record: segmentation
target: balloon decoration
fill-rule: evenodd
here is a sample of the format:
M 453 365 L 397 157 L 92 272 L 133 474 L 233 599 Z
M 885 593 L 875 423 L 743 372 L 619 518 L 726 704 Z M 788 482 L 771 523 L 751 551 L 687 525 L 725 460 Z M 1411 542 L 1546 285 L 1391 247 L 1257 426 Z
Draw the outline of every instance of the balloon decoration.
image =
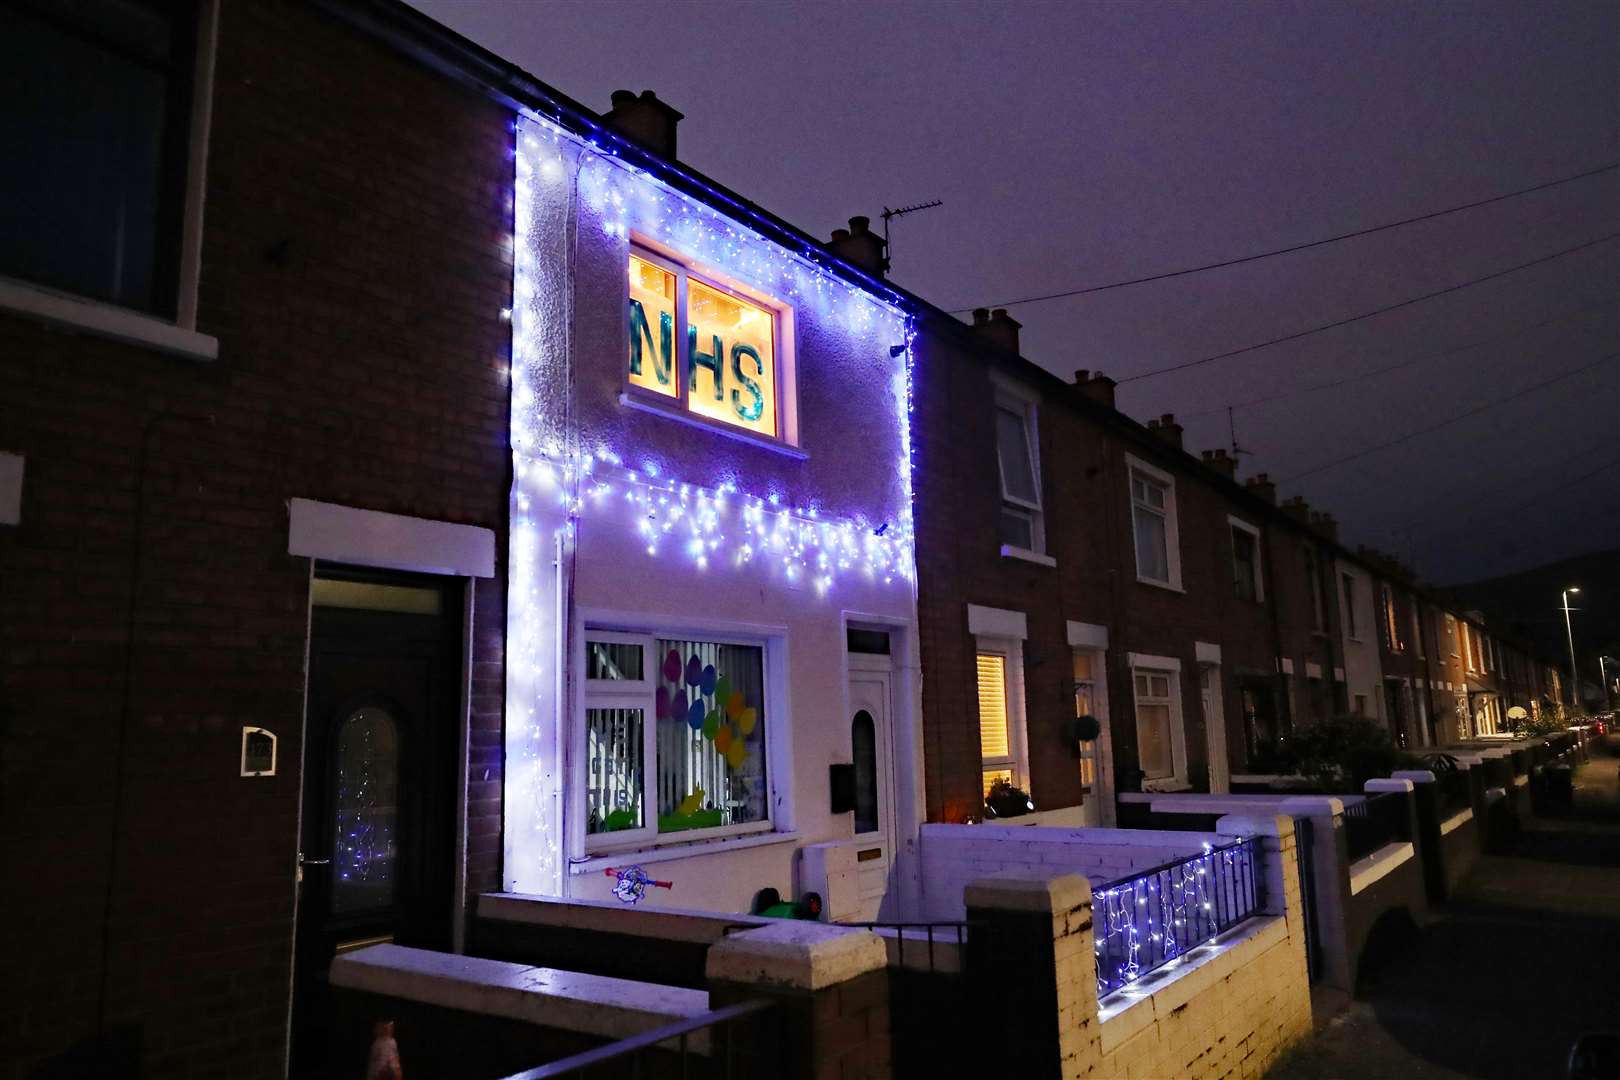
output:
M 651 879 L 640 865 L 633 865 L 621 868 L 606 868 L 604 872 L 606 876 L 616 879 L 612 894 L 623 903 L 634 905 L 642 900 L 648 887 L 672 889 L 673 882 Z
M 712 753 L 734 772 L 746 766 L 751 752 L 750 742 L 758 729 L 759 711 L 723 672 L 694 652 L 684 658 L 679 650 L 669 649 L 659 667 L 664 682 L 656 690 L 655 704 L 659 719 L 689 727 L 693 738 L 712 744 Z M 726 809 L 710 800 L 701 787 L 695 789 L 659 820 L 660 831 L 711 827 L 726 823 Z

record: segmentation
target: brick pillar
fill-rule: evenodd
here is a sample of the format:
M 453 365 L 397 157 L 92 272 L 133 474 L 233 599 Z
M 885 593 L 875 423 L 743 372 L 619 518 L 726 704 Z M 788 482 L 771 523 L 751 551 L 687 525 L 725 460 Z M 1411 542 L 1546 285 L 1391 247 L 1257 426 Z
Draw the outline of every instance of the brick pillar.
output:
M 1424 870 L 1426 895 L 1431 904 L 1441 903 L 1446 897 L 1444 858 L 1441 843 L 1441 798 L 1440 787 L 1434 774 L 1427 770 L 1399 770 L 1392 773 L 1392 779 L 1411 781 L 1415 823 L 1414 839 Z
M 1306 983 L 1305 929 L 1294 821 L 1292 816 L 1231 814 L 1217 819 L 1215 831 L 1224 838 L 1254 837 L 1260 840 L 1264 885 L 1259 912 L 1282 917 L 1287 921 L 1289 940 L 1295 949 L 1300 983 Z
M 892 1075 L 887 954 L 883 941 L 870 931 L 806 921 L 786 920 L 727 936 L 710 948 L 705 962 L 711 1008 L 766 998 L 778 1006 L 760 1023 L 740 1021 L 737 1034 L 741 1060 L 736 1076 L 769 1076 L 783 1080 L 888 1080 Z
M 1041 881 L 1015 871 L 976 880 L 964 890 L 969 926 L 965 963 L 966 984 L 975 998 L 982 1036 L 977 1042 L 979 1060 L 964 1064 L 963 1075 L 999 1075 L 1025 1077 L 1035 1080 L 1080 1075 L 1100 1054 L 1090 885 L 1084 877 L 1071 874 Z
M 1277 807 L 1280 812 L 1307 823 L 1310 830 L 1311 894 L 1305 895 L 1302 881 L 1302 903 L 1310 904 L 1311 931 L 1317 947 L 1314 981 L 1350 995 L 1354 988 L 1354 963 L 1348 947 L 1348 914 L 1351 895 L 1348 870 L 1348 846 L 1343 823 L 1343 805 L 1340 799 L 1329 796 L 1301 796 L 1286 799 Z M 1296 832 L 1296 855 L 1300 849 L 1301 838 Z

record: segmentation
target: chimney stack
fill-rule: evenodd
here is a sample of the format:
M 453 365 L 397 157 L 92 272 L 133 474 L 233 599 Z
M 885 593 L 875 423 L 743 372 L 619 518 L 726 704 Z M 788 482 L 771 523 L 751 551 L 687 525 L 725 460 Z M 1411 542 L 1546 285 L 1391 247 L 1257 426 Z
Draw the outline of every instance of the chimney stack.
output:
M 1234 479 L 1236 462 L 1223 447 L 1203 451 L 1201 457 L 1205 465 L 1221 473 L 1228 479 Z
M 1157 437 L 1169 445 L 1178 449 L 1182 448 L 1183 427 L 1175 422 L 1173 414 L 1165 414 L 1157 419 L 1150 419 L 1145 426 Z
M 973 310 L 973 326 L 975 331 L 981 338 L 1014 355 L 1019 355 L 1019 332 L 1021 324 L 1009 316 L 1004 308 L 998 308 L 993 311 L 983 308 Z
M 1268 473 L 1261 472 L 1246 480 L 1245 485 L 1248 490 L 1258 497 L 1274 505 L 1277 497 L 1277 489 L 1275 483 L 1270 481 Z
M 1111 409 L 1115 407 L 1115 381 L 1099 371 L 1090 371 L 1086 369 L 1078 369 L 1075 373 L 1075 387 L 1080 394 Z
M 1283 512 L 1302 525 L 1309 527 L 1311 520 L 1311 513 L 1307 502 L 1303 496 L 1294 496 L 1282 501 L 1281 508 Z
M 885 241 L 878 235 L 870 231 L 870 218 L 863 216 L 856 216 L 849 219 L 849 229 L 834 229 L 826 246 L 836 256 L 876 277 L 882 277 L 890 266 L 885 251 Z
M 1338 524 L 1334 515 L 1327 512 L 1311 512 L 1310 521 L 1313 528 L 1319 533 L 1331 541 L 1336 543 L 1338 539 Z
M 611 94 L 612 108 L 604 117 L 605 122 L 617 131 L 659 155 L 672 160 L 676 158 L 676 127 L 684 115 L 658 99 L 653 91 L 645 90 L 638 96 L 630 90 L 616 90 Z

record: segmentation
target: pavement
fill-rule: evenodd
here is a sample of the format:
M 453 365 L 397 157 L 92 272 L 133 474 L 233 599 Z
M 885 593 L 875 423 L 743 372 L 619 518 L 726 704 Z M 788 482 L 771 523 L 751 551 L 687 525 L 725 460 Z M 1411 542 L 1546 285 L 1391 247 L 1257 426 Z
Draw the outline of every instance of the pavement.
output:
M 1575 771 L 1575 812 L 1563 819 L 1529 818 L 1509 852 L 1485 856 L 1447 904 L 1432 913 L 1406 948 L 1374 975 L 1366 993 L 1266 1073 L 1268 1080 L 1375 1077 L 1528 1079 L 1564 1077 L 1569 1048 L 1579 1033 L 1620 1030 L 1620 756 L 1620 739 L 1612 737 Z

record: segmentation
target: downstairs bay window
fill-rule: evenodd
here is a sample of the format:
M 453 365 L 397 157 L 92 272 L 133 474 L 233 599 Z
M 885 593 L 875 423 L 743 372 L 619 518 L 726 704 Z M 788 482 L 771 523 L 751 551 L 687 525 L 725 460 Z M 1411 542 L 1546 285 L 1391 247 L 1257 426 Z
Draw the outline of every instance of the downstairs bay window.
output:
M 586 634 L 583 749 L 585 835 L 588 851 L 770 830 L 766 738 L 766 650 L 762 644 L 588 630 Z

